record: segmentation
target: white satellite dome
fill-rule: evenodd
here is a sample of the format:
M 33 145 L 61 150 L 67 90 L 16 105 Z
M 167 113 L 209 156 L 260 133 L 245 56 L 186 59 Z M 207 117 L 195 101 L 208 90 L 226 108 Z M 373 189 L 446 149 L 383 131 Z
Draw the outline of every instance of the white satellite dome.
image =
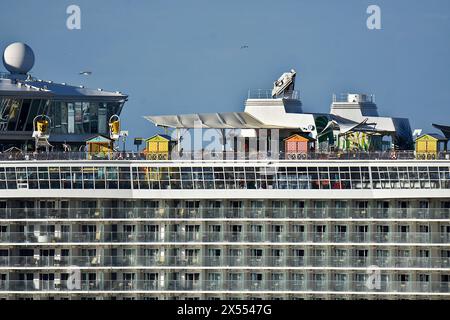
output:
M 3 63 L 5 67 L 10 73 L 15 74 L 27 74 L 32 68 L 34 64 L 34 59 L 35 59 L 33 51 L 29 46 L 24 43 L 19 42 L 15 42 L 7 46 L 3 54 Z

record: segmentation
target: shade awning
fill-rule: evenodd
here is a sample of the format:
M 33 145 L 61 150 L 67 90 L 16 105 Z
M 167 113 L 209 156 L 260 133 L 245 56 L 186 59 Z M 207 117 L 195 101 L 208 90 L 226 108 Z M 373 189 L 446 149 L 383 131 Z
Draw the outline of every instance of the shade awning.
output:
M 340 133 L 344 134 L 352 132 L 363 132 L 380 133 L 378 134 L 387 133 L 391 133 L 395 132 L 395 128 L 391 125 L 384 120 L 386 119 L 380 118 L 368 117 L 363 119 L 359 122 L 341 117 L 332 114 L 332 118 L 323 131 L 330 128 L 339 129 Z M 378 120 L 375 122 L 372 120 Z
M 246 112 L 229 112 L 227 113 L 218 113 L 196 114 L 174 115 L 148 116 L 144 116 L 144 118 L 158 126 L 174 128 L 183 128 L 187 129 L 198 128 L 233 129 L 261 129 L 282 128 L 284 127 L 269 125 L 265 124 Z

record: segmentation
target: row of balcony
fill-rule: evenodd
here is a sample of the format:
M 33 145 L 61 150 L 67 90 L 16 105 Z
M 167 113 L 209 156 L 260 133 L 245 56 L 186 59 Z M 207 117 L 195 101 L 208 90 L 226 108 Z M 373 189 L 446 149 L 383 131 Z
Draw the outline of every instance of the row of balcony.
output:
M 314 219 L 326 218 L 343 219 L 450 219 L 450 209 L 446 208 L 432 208 L 428 209 L 416 208 L 402 208 L 382 209 L 370 208 L 366 209 L 356 208 L 322 208 L 318 209 L 308 208 L 260 208 L 256 209 L 252 208 L 145 208 L 68 208 L 54 209 L 22 208 L 2 208 L 0 211 L 0 219 L 113 219 L 134 219 L 189 218 L 217 219 L 232 218 L 247 218 L 256 219 L 260 218 L 299 219 L 303 219 L 307 218 Z
M 221 257 L 215 256 L 188 256 L 184 257 L 176 256 L 97 256 L 38 256 L 0 256 L 0 267 L 66 267 L 70 266 L 89 267 L 133 267 L 140 266 L 144 267 L 159 266 L 191 266 L 216 267 L 243 266 L 250 267 L 311 267 L 366 268 L 374 265 L 378 267 L 413 268 L 450 268 L 450 257 L 444 258 L 414 257 L 384 257 L 336 256 L 273 256 L 257 257 L 225 256 Z
M 62 243 L 73 242 L 77 243 L 90 242 L 107 243 L 124 242 L 128 243 L 141 242 L 147 242 L 151 243 L 156 242 L 164 243 L 175 242 L 241 242 L 298 243 L 309 242 L 320 243 L 327 243 L 331 242 L 340 243 L 450 243 L 450 232 L 375 232 L 371 233 L 353 232 L 244 232 L 166 232 L 162 233 L 154 232 L 107 232 L 103 231 L 91 232 L 64 232 L 56 231 L 54 232 L 4 232 L 0 233 L 0 241 L 3 243 Z
M 81 280 L 80 283 L 69 283 L 65 280 L 37 280 L 6 280 L 0 281 L 0 291 L 79 291 L 160 291 L 165 290 L 172 291 L 182 291 L 186 290 L 193 291 L 341 291 L 364 292 L 404 292 L 419 293 L 423 292 L 444 293 L 450 293 L 450 283 L 438 281 L 381 281 L 379 288 L 372 289 L 367 285 L 365 281 L 339 281 L 268 280 L 243 280 L 239 281 L 233 280 L 219 281 L 215 280 L 191 281 L 181 281 L 177 280 L 160 282 L 156 280 L 107 280 L 95 281 Z

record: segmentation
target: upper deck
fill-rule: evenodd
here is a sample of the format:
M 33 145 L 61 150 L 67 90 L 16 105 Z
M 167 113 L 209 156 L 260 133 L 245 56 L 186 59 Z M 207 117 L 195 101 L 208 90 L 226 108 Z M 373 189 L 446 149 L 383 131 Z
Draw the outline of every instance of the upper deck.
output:
M 225 198 L 284 198 L 288 199 L 301 198 L 319 199 L 332 198 L 340 199 L 403 198 L 449 198 L 450 182 L 450 166 L 449 153 L 440 153 L 437 160 L 415 160 L 414 153 L 406 152 L 386 153 L 321 153 L 309 154 L 307 159 L 286 160 L 279 158 L 283 155 L 259 157 L 248 155 L 234 154 L 227 159 L 222 158 L 228 155 L 220 153 L 221 157 L 215 157 L 211 154 L 201 153 L 202 157 L 192 154 L 184 154 L 185 158 L 171 159 L 147 160 L 144 153 L 112 153 L 109 159 L 88 159 L 88 153 L 51 153 L 2 155 L 0 163 L 0 186 L 2 197 L 52 197 L 50 190 L 57 191 L 57 197 L 80 198 L 144 198 L 167 199 L 198 198 L 220 199 Z

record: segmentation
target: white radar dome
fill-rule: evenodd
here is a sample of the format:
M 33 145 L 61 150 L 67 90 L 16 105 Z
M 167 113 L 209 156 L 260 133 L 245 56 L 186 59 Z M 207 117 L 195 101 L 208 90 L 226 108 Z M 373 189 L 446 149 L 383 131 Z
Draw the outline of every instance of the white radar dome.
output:
M 24 43 L 19 42 L 15 42 L 6 47 L 3 54 L 3 63 L 5 67 L 10 73 L 15 74 L 27 74 L 32 68 L 34 64 L 34 54 L 32 50 L 29 46 Z

